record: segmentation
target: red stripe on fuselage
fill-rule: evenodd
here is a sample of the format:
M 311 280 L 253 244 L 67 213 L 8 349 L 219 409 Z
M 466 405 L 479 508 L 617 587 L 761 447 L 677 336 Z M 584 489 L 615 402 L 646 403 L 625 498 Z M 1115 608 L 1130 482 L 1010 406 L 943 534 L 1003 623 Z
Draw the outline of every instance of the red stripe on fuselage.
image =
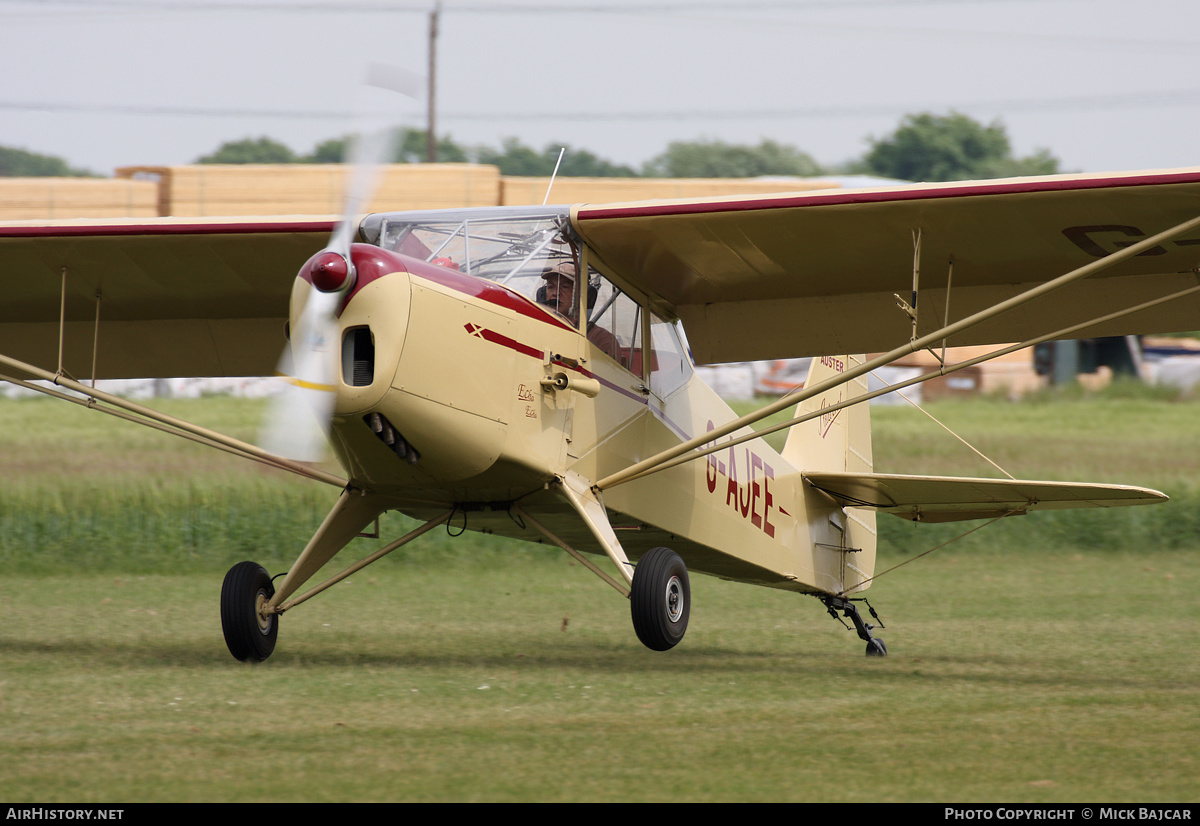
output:
M 543 351 L 537 349 L 496 332 L 468 322 L 465 327 L 468 333 L 492 343 L 506 347 L 524 355 L 539 359 L 543 358 Z

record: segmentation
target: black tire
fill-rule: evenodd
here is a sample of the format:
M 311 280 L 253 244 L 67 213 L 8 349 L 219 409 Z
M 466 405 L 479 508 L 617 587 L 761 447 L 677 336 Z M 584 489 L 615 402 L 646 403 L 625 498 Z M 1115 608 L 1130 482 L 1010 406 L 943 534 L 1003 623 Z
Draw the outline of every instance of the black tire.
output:
M 658 547 L 649 551 L 638 561 L 633 578 L 630 599 L 633 624 L 639 640 L 647 647 L 656 651 L 666 651 L 678 644 L 685 634 L 690 614 L 690 586 L 687 570 L 681 558 L 668 548 Z
M 879 638 L 874 638 L 867 643 L 866 650 L 866 656 L 871 657 L 886 657 L 888 652 L 885 644 L 883 640 Z
M 274 650 L 278 631 L 278 614 L 263 620 L 258 611 L 259 604 L 268 601 L 274 594 L 275 590 L 268 572 L 258 564 L 249 561 L 239 563 L 229 570 L 224 580 L 221 595 L 221 622 L 226 643 L 230 652 L 236 660 L 260 662 L 266 660 Z

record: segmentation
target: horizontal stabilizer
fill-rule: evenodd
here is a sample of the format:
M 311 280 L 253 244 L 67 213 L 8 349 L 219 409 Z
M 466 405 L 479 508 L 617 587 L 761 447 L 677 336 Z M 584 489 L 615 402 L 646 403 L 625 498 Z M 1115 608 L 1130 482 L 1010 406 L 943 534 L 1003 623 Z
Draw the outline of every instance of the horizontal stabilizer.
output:
M 1151 504 L 1167 501 L 1167 496 L 1155 490 L 1131 486 L 982 478 L 943 477 L 866 473 L 814 473 L 802 473 L 806 482 L 835 499 L 842 507 L 859 507 L 889 513 L 912 521 L 943 522 L 1020 515 L 1033 511 L 1075 508 L 1099 508 Z

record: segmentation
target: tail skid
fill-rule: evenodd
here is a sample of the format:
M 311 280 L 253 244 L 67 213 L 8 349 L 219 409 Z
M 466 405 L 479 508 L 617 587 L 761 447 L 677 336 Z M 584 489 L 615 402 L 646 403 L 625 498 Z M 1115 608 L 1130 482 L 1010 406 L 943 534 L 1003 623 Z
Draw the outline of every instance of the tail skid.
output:
M 871 633 L 876 626 L 865 622 L 854 603 L 861 602 L 865 604 L 872 617 L 877 621 L 880 628 L 885 627 L 875 610 L 866 599 L 853 600 L 838 596 L 820 596 L 821 600 L 825 605 L 830 615 L 845 625 L 844 621 L 838 615 L 838 611 L 851 620 L 860 638 L 867 643 L 866 650 L 866 656 L 887 656 L 887 649 L 884 641 Z

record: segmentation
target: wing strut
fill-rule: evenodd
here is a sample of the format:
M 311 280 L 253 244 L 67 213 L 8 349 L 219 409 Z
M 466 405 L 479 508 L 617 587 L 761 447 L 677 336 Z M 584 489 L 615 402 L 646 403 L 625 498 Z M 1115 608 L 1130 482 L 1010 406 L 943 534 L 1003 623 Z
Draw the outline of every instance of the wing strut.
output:
M 1196 217 L 1096 261 L 1090 263 L 892 350 L 832 378 L 809 387 L 802 388 L 766 406 L 628 467 L 597 482 L 594 488 L 603 490 L 666 467 L 667 463 L 758 421 L 911 354 L 1060 288 L 1083 279 L 1200 226 L 1200 217 Z M 1062 336 L 1100 321 L 1124 315 L 1195 292 L 1197 288 L 1190 288 L 1169 296 L 1058 331 L 962 364 L 958 369 L 1043 341 Z M 880 394 L 940 375 L 941 371 L 879 391 L 855 398 L 852 403 L 860 403 Z M 745 441 L 808 419 L 799 417 L 784 424 L 740 439 Z M 831 412 L 848 404 L 824 408 L 813 416 Z M 690 455 L 670 466 L 706 455 L 702 452 Z M 725 442 L 707 452 L 729 447 L 731 443 Z
M 85 396 L 87 401 L 74 398 L 66 394 L 9 376 L 0 375 L 0 379 L 31 390 L 72 402 L 208 446 L 338 487 L 345 487 L 346 480 L 325 471 L 275 455 L 256 446 L 167 415 L 152 409 L 87 386 L 62 374 L 56 374 L 0 354 L 0 365 L 57 385 Z M 98 406 L 98 402 L 112 407 Z
M 912 231 L 914 252 L 913 257 L 913 282 L 911 294 L 911 304 L 902 298 L 898 294 L 894 294 L 898 305 L 910 318 L 912 326 L 910 340 L 915 341 L 917 337 L 918 321 L 918 307 L 921 239 L 921 232 L 919 228 Z

